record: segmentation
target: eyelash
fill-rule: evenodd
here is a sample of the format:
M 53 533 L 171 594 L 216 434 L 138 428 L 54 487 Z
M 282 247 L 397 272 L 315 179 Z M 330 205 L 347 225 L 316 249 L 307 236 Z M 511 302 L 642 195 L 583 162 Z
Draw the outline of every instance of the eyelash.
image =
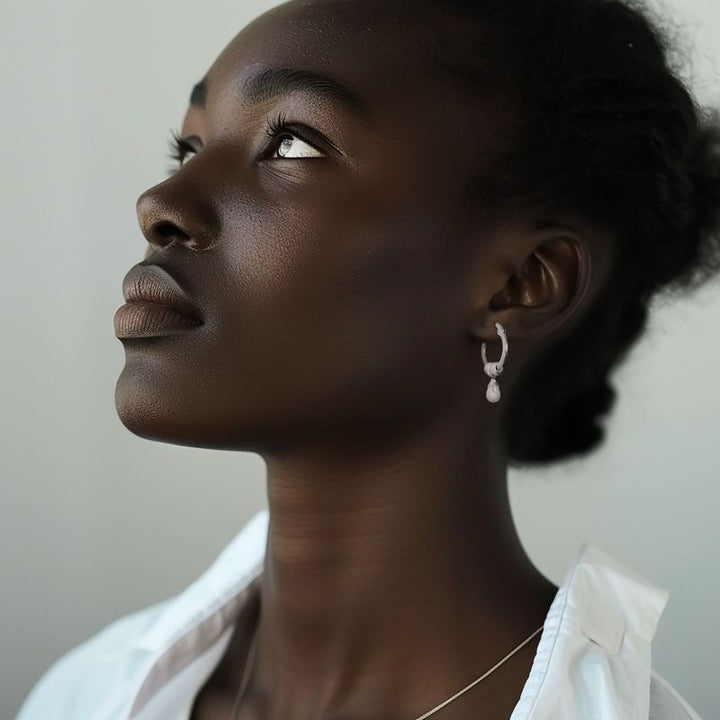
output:
M 176 167 L 180 167 L 188 153 L 195 152 L 195 148 L 188 142 L 181 137 L 178 131 L 174 130 L 171 130 L 171 139 L 169 142 L 170 150 L 169 155 L 170 159 L 174 161 Z
M 175 130 L 171 130 L 171 139 L 169 143 L 170 148 L 169 157 L 175 164 L 175 168 L 170 170 L 170 174 L 181 166 L 183 162 L 189 153 L 197 153 L 196 149 L 187 141 L 180 136 L 179 132 Z M 288 134 L 299 139 L 317 149 L 319 149 L 312 143 L 310 143 L 298 135 L 287 126 L 287 115 L 281 112 L 271 117 L 266 119 L 266 127 L 265 134 L 272 140 L 284 135 Z M 270 145 L 266 151 L 270 151 Z
M 286 125 L 287 119 L 287 115 L 279 111 L 279 113 L 267 119 L 266 120 L 266 134 L 270 139 L 275 139 L 286 131 L 291 134 L 293 134 Z

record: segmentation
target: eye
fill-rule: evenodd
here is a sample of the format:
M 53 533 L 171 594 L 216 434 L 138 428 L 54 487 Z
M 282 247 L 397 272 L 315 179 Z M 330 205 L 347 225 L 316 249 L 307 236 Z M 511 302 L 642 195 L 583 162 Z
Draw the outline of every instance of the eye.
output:
M 325 157 L 325 153 L 298 135 L 287 126 L 285 116 L 281 114 L 267 120 L 267 127 L 266 134 L 274 141 L 282 137 L 281 143 L 272 142 L 268 149 L 270 159 L 289 159 L 302 158 Z
M 288 159 L 321 158 L 326 157 L 326 153 L 301 137 L 286 124 L 285 116 L 281 114 L 267 120 L 266 135 L 274 141 L 266 151 L 266 156 L 270 159 Z M 189 156 L 194 156 L 198 151 L 188 140 L 180 136 L 179 132 L 171 129 L 171 138 L 169 142 L 169 157 L 174 162 L 174 166 L 168 169 L 168 176 L 172 174 L 185 164 Z M 281 139 L 280 144 L 276 143 L 277 139 Z
M 168 173 L 171 174 L 184 164 L 184 162 L 190 153 L 195 154 L 197 151 L 189 141 L 181 137 L 178 131 L 171 130 L 171 138 L 169 141 L 169 146 L 170 150 L 169 155 L 170 159 L 174 161 L 175 165 L 173 168 L 169 169 Z

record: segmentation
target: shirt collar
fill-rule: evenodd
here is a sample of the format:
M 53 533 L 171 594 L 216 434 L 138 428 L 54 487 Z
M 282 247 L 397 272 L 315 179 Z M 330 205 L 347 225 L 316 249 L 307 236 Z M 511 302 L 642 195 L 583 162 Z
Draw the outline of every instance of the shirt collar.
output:
M 153 652 L 163 651 L 192 627 L 200 624 L 225 608 L 225 617 L 232 618 L 232 613 L 227 613 L 228 605 L 232 606 L 239 593 L 261 572 L 264 559 L 270 513 L 266 508 L 257 512 L 220 554 L 209 568 L 195 581 L 176 597 L 136 641 L 136 647 Z
M 582 544 L 547 614 L 530 674 L 510 720 L 576 720 L 580 717 L 601 717 L 605 720 L 643 720 L 648 717 L 652 638 L 670 594 L 594 544 Z M 118 716 L 126 720 L 137 719 L 159 690 L 203 652 L 229 640 L 229 632 L 263 569 L 270 512 L 265 508 L 256 513 L 204 573 L 169 603 L 133 644 L 137 652 L 148 655 L 125 713 Z
M 647 579 L 596 545 L 584 542 L 580 548 L 548 612 L 530 674 L 510 720 L 575 720 L 579 718 L 602 718 L 606 720 L 646 720 L 649 715 L 649 698 L 651 674 L 651 643 L 669 595 L 667 591 L 650 583 Z

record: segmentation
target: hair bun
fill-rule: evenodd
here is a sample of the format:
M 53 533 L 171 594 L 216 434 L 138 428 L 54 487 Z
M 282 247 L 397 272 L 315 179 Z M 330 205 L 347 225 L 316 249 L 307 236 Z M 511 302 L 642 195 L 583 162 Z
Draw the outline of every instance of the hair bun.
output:
M 698 231 L 715 232 L 720 231 L 720 119 L 717 112 L 712 112 L 713 118 L 708 124 L 701 124 L 689 150 L 687 158 L 687 171 L 694 190 L 695 225 Z
M 715 276 L 720 268 L 720 111 L 707 109 L 699 115 L 699 123 L 685 158 L 685 172 L 690 185 L 690 197 L 689 220 L 684 232 L 688 262 L 679 263 L 680 270 L 671 284 L 672 289 L 696 289 Z

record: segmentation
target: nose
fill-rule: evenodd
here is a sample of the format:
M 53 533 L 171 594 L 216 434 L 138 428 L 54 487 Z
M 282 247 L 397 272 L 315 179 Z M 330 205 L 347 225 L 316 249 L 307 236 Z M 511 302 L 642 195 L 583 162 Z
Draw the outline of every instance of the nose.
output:
M 212 232 L 207 221 L 207 212 L 200 212 L 200 208 L 196 207 L 196 199 L 183 196 L 177 187 L 173 186 L 171 178 L 148 189 L 139 196 L 136 203 L 136 212 L 141 230 L 150 245 L 161 249 L 173 242 L 194 250 L 206 249 L 211 243 Z M 152 251 L 152 247 L 146 251 L 146 256 Z M 206 221 L 199 220 L 204 216 Z
M 160 191 L 150 188 L 141 194 L 136 203 L 136 211 L 141 231 L 150 244 L 162 248 L 174 241 L 187 244 L 191 242 L 190 234 L 187 229 L 180 213 L 171 206 L 163 197 Z

